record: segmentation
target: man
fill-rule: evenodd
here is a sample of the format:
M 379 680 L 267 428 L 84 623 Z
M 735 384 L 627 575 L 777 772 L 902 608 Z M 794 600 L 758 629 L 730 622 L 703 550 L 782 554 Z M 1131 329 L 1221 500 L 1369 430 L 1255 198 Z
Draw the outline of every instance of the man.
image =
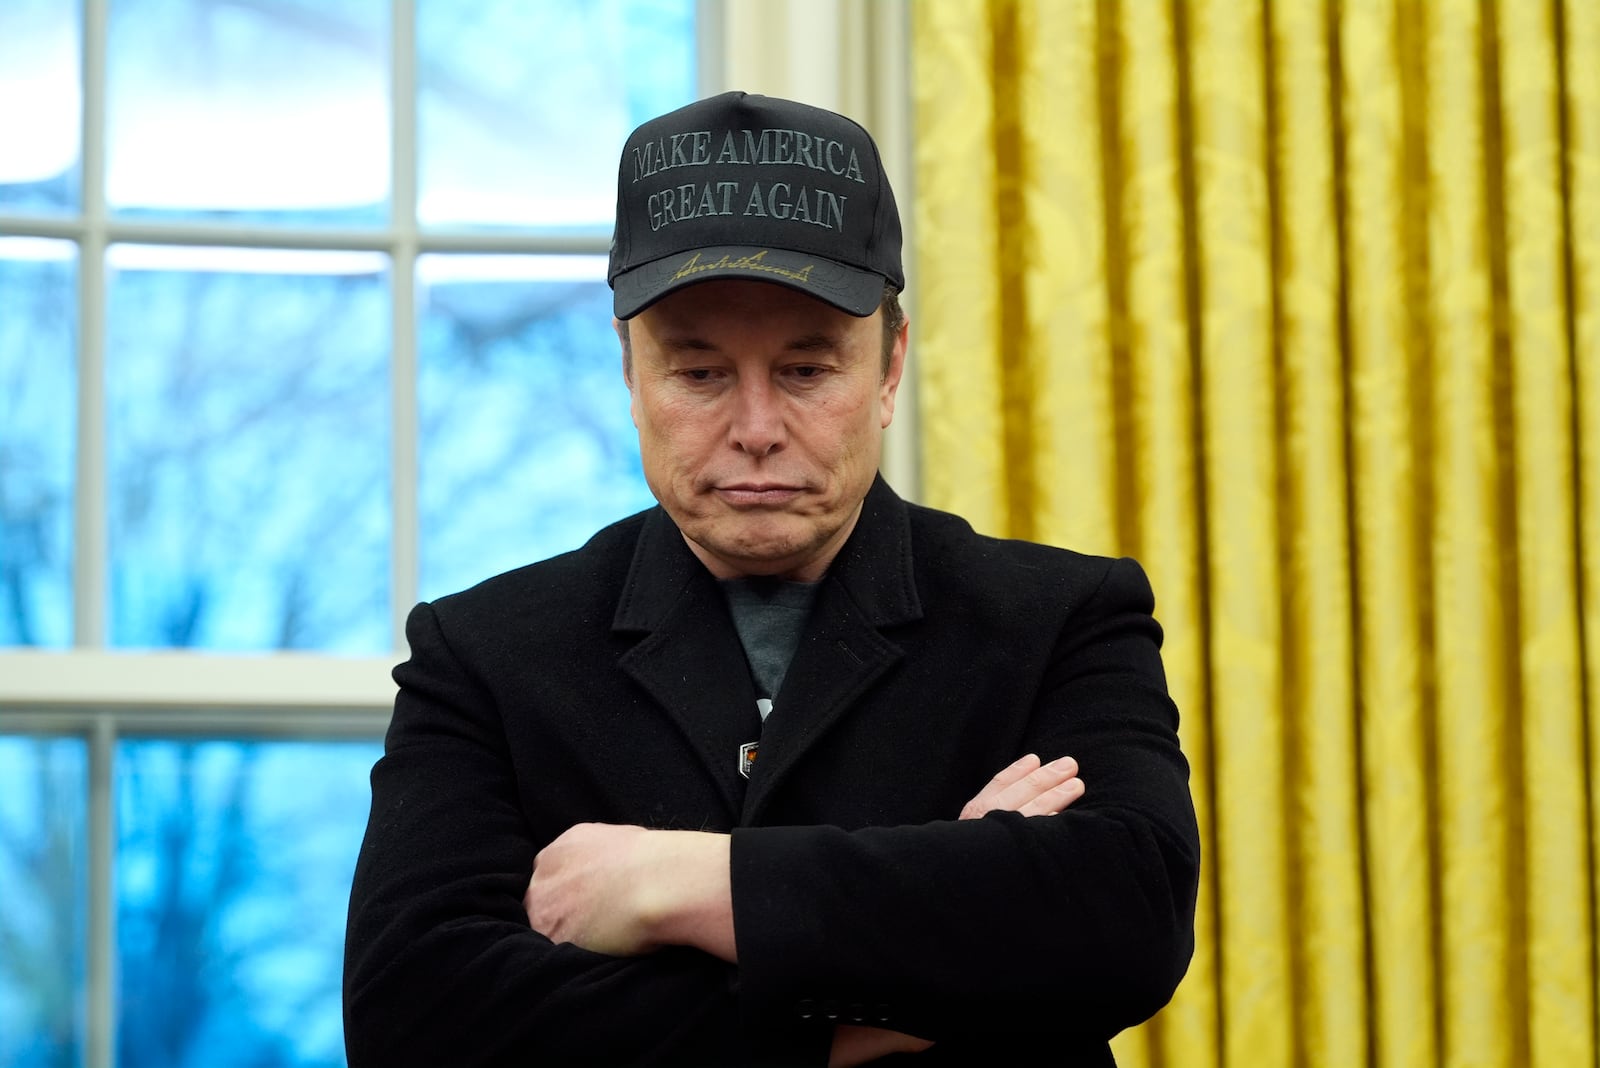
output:
M 661 506 L 601 530 L 585 547 L 413 610 L 386 752 L 373 771 L 373 809 L 352 892 L 344 992 L 350 1064 L 861 1064 L 893 1053 L 936 1065 L 1062 1063 L 1110 1065 L 1109 1038 L 1167 1002 L 1190 960 L 1199 845 L 1173 707 L 1165 692 L 1150 590 L 1137 564 L 978 536 L 959 518 L 903 503 L 876 475 L 906 356 L 898 212 L 871 138 L 843 116 L 790 102 L 730 92 L 645 123 L 624 146 L 609 280 L 645 475 Z

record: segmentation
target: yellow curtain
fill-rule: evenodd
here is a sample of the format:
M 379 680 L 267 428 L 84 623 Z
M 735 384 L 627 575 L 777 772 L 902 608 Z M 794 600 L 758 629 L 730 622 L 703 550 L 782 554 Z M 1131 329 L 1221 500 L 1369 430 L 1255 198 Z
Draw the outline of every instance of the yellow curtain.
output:
M 1140 558 L 1153 579 L 1206 848 L 1196 958 L 1173 1004 L 1115 1045 L 1124 1066 L 1575 1066 L 1596 1064 L 1596 883 L 1600 741 L 1600 3 L 1571 0 L 911 0 L 916 114 L 914 359 L 920 368 L 923 498 L 995 533 Z

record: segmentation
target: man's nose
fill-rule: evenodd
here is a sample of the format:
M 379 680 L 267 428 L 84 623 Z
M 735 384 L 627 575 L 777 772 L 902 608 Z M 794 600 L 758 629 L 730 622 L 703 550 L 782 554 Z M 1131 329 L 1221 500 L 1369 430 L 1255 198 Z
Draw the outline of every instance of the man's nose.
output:
M 764 376 L 753 376 L 740 379 L 733 398 L 734 406 L 730 429 L 731 443 L 740 450 L 756 456 L 763 456 L 782 447 L 786 435 L 782 409 L 782 398 L 772 382 Z

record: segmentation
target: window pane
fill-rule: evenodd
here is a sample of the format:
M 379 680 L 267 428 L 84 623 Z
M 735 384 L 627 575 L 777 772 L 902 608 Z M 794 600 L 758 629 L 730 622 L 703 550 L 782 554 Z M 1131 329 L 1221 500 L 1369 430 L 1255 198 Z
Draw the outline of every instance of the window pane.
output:
M 614 179 L 620 147 L 631 129 L 647 118 L 690 102 L 696 94 L 694 0 L 597 0 L 591 3 L 498 1 L 482 3 L 429 3 L 417 5 L 419 161 L 419 219 L 425 224 L 453 223 L 610 229 L 615 204 Z
M 113 645 L 245 650 L 310 649 L 344 653 L 375 653 L 390 650 L 389 601 L 389 310 L 384 258 L 377 254 L 122 246 L 111 249 L 107 377 L 111 636 Z
M 0 6 L 0 147 L 0 211 L 20 211 L 58 214 L 78 208 L 82 91 L 78 0 L 8 0 Z
M 368 773 L 381 751 L 380 743 L 140 739 L 118 743 L 116 776 L 119 997 L 117 1033 L 119 1068 L 211 1068 L 218 1065 L 343 1065 L 340 988 L 344 929 L 351 876 L 369 808 Z
M 0 924 L 0 1064 L 20 1068 L 79 1068 L 85 1043 L 86 1003 L 87 832 L 87 746 L 82 739 L 0 735 L 0 887 L 4 887 Z
M 68 241 L 0 238 L 0 371 L 0 645 L 64 646 L 71 642 L 71 562 L 76 411 L 75 328 L 75 246 Z
M 654 503 L 642 476 L 616 337 L 611 327 L 611 293 L 603 280 L 605 257 L 489 257 L 436 255 L 419 258 L 420 353 L 419 358 L 421 589 L 426 599 L 459 589 L 500 571 L 576 547 L 600 526 Z
M 315 223 L 383 223 L 387 211 L 390 136 L 388 6 L 387 0 L 264 0 L 254 3 L 218 3 L 213 0 L 112 0 L 108 43 L 107 196 L 111 208 L 146 217 L 217 217 L 239 220 Z

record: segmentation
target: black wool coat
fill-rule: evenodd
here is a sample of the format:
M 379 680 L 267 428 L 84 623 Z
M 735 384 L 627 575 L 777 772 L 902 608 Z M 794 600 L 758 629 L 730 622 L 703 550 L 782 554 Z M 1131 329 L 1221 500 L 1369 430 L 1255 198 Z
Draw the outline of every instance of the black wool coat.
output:
M 834 1021 L 871 1023 L 935 1040 L 905 1063 L 1110 1065 L 1109 1038 L 1167 1003 L 1191 958 L 1199 844 L 1175 709 L 1166 693 L 1151 591 L 1138 564 L 976 535 L 961 518 L 905 503 L 880 480 L 826 578 L 770 717 L 761 728 L 748 668 L 720 590 L 659 507 L 604 528 L 585 547 L 414 609 L 385 753 L 372 772 L 372 810 L 353 885 L 346 946 L 345 1035 L 352 1065 L 825 1064 Z M 620 959 L 552 942 L 531 930 L 521 905 L 535 853 L 569 826 L 589 821 L 730 832 L 737 966 L 685 947 Z M 1077 758 L 1087 794 L 1059 816 L 1025 818 L 1009 812 L 958 822 L 960 808 L 1001 768 L 1024 753 Z M 760 734 L 760 751 L 747 780 L 739 772 L 738 748 Z

